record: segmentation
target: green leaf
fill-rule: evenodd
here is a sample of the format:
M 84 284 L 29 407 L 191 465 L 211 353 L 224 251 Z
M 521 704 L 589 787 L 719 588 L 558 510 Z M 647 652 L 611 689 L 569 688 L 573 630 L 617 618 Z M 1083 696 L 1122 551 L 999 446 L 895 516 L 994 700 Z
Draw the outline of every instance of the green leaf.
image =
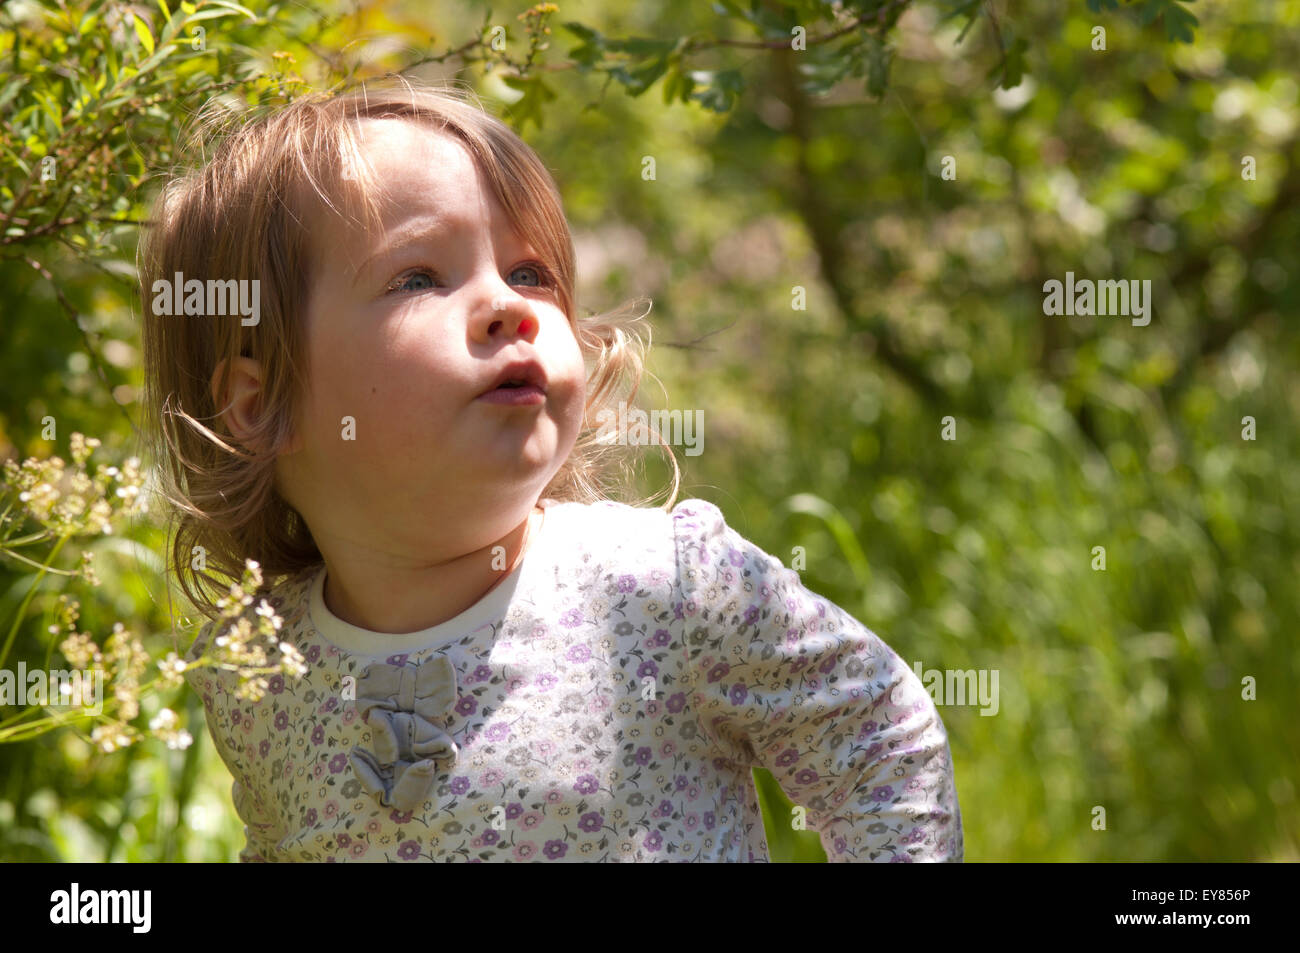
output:
M 1007 50 L 1003 63 L 995 66 L 990 73 L 994 73 L 1001 67 L 1003 72 L 1001 80 L 998 85 L 1004 89 L 1012 89 L 1020 84 L 1024 76 L 1026 65 L 1024 59 L 1024 55 L 1028 48 L 1028 42 L 1023 38 L 1016 38 Z
M 8 83 L 0 93 L 0 110 L 3 110 L 15 97 L 18 93 L 28 82 L 27 77 L 15 77 Z
M 153 54 L 155 49 L 155 41 L 148 27 L 138 14 L 133 13 L 134 25 L 136 34 L 148 54 Z
M 172 20 L 172 15 L 165 1 L 166 0 L 157 0 L 157 3 L 167 23 L 170 24 Z
M 868 34 L 869 42 L 866 49 L 867 63 L 867 89 L 870 95 L 876 98 L 882 97 L 887 89 L 889 67 L 892 60 L 892 51 L 879 42 L 877 38 Z
M 230 0 L 210 0 L 205 6 L 221 8 L 239 13 L 252 20 L 257 20 L 259 16 L 250 9 Z
M 540 128 L 543 124 L 543 105 L 556 99 L 557 94 L 544 84 L 540 76 L 519 77 L 507 76 L 502 78 L 507 86 L 523 92 L 524 96 L 509 108 L 508 116 L 522 131 L 530 120 Z
M 629 71 L 621 67 L 612 68 L 609 72 L 624 85 L 628 93 L 634 97 L 641 95 L 668 69 L 668 59 L 666 55 L 650 61 L 633 70 Z
M 851 525 L 838 508 L 824 498 L 808 493 L 801 493 L 790 497 L 776 505 L 776 512 L 784 511 L 814 516 L 826 524 L 858 582 L 864 589 L 870 585 L 871 575 L 869 564 L 859 542 L 853 532 Z
M 1192 13 L 1176 3 L 1172 3 L 1164 10 L 1164 21 L 1167 39 L 1172 42 L 1178 42 L 1191 43 L 1195 41 L 1194 28 L 1198 25 L 1199 21 Z
M 690 76 L 681 69 L 680 60 L 669 71 L 663 89 L 664 104 L 670 104 L 676 101 L 687 102 L 694 88 L 694 83 Z

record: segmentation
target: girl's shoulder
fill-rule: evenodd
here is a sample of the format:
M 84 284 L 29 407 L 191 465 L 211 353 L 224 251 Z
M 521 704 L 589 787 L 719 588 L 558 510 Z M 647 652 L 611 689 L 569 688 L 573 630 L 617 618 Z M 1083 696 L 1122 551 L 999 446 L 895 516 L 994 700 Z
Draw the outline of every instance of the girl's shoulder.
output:
M 720 510 L 713 504 L 703 499 L 689 498 L 677 502 L 670 510 L 663 507 L 637 506 L 613 500 L 583 501 L 568 501 L 542 500 L 539 505 L 566 521 L 594 523 L 611 527 L 624 524 L 671 530 L 675 533 L 697 527 L 713 528 L 720 524 L 725 525 L 725 520 Z
M 295 574 L 282 578 L 268 589 L 244 598 L 238 614 L 209 616 L 203 621 L 193 642 L 183 657 L 188 662 L 201 657 L 208 651 L 214 639 L 233 636 L 241 627 L 255 632 L 264 627 L 263 619 L 273 616 L 278 620 L 277 630 L 287 630 L 298 626 L 307 612 L 310 586 L 321 567 L 314 566 Z

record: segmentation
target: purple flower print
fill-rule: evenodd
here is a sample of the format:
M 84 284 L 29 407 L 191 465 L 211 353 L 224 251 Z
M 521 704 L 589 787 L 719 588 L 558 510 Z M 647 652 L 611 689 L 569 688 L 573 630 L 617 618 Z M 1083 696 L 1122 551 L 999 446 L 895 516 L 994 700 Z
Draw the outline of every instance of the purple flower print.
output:
M 258 749 L 260 758 L 265 758 L 268 754 L 270 750 L 270 742 L 267 740 L 262 740 L 259 744 Z
M 674 782 L 675 790 L 681 790 L 689 786 L 690 782 L 688 776 L 680 774 L 675 777 Z
M 578 826 L 581 830 L 590 833 L 595 833 L 602 829 L 604 820 L 602 815 L 598 812 L 587 812 L 579 819 Z
M 680 712 L 684 709 L 686 701 L 686 695 L 683 693 L 676 693 L 669 697 L 666 703 L 668 711 L 675 714 Z
M 390 812 L 389 818 L 395 823 L 400 824 L 408 823 L 412 817 L 412 811 L 400 812 L 395 809 Z
M 562 857 L 567 853 L 568 846 L 563 840 L 550 840 L 544 845 L 543 852 L 548 860 L 556 860 Z
M 810 768 L 807 768 L 797 773 L 796 777 L 796 781 L 801 784 L 811 784 L 815 782 L 819 779 L 818 773 Z
M 654 676 L 658 675 L 658 667 L 654 661 L 650 660 L 646 660 L 637 668 L 637 677 L 642 678 Z
M 314 808 L 309 808 L 304 819 L 306 825 L 310 827 L 315 825 L 318 819 L 318 811 Z
M 351 836 L 345 832 L 338 835 L 337 842 L 339 847 L 345 849 L 349 847 L 352 842 Z
M 473 672 L 474 679 L 478 681 L 485 681 L 491 678 L 491 670 L 489 666 L 485 665 L 478 665 Z
M 670 817 L 673 811 L 673 806 L 670 800 L 663 799 L 654 813 L 655 816 Z
M 670 633 L 665 629 L 657 629 L 654 634 L 654 643 L 659 646 L 665 646 L 669 644 L 671 639 Z
M 748 694 L 746 686 L 742 682 L 738 682 L 733 685 L 729 695 L 731 703 L 736 706 L 743 704 Z
M 709 811 L 704 813 L 703 818 L 706 830 L 713 830 L 716 824 L 716 818 L 714 812 Z
M 734 549 L 730 549 L 728 555 L 728 559 L 731 565 L 738 568 L 744 566 L 744 559 L 742 554 L 738 551 Z
M 649 763 L 652 755 L 651 748 L 647 746 L 638 747 L 634 757 L 637 764 L 644 765 Z
M 449 786 L 452 793 L 456 795 L 462 795 L 468 791 L 471 787 L 470 780 L 465 776 L 458 776 L 451 781 Z
M 323 743 L 325 738 L 325 733 L 323 727 L 318 724 L 314 729 L 311 735 L 311 742 L 315 745 L 319 745 Z
M 799 755 L 797 749 L 793 748 L 786 749 L 777 757 L 775 762 L 777 766 L 786 767 L 793 765 L 799 760 Z
M 864 753 L 866 757 L 873 758 L 883 750 L 883 743 L 877 742 L 869 746 Z
M 311 645 L 305 655 L 306 661 L 313 664 L 319 661 L 321 651 L 319 645 Z
M 662 846 L 663 840 L 661 832 L 656 830 L 650 833 L 645 839 L 645 845 L 648 850 L 652 852 L 657 852 Z
M 599 787 L 598 780 L 593 774 L 584 774 L 578 778 L 573 788 L 579 793 L 585 795 L 595 794 Z
M 467 717 L 474 714 L 477 709 L 477 701 L 473 696 L 467 695 L 461 696 L 455 707 L 455 710 L 460 716 Z
M 492 741 L 499 741 L 504 739 L 507 735 L 509 731 L 509 727 L 505 724 L 501 723 L 496 723 L 488 727 L 485 733 L 487 738 Z
M 760 614 L 760 609 L 756 606 L 751 606 L 746 610 L 744 618 L 744 625 L 751 625 L 755 623 Z
M 869 721 L 864 724 L 861 729 L 864 734 L 869 735 L 875 733 L 878 728 L 878 723 L 874 721 Z
M 834 844 L 835 854 L 843 854 L 847 849 L 847 842 L 845 838 L 841 837 L 835 839 Z
M 913 863 L 914 861 L 912 857 L 906 852 L 900 852 L 893 857 L 890 861 L 890 863 Z
M 622 593 L 634 592 L 637 587 L 635 575 L 625 574 L 619 577 L 618 582 L 618 591 Z
M 329 761 L 329 770 L 331 774 L 338 774 L 345 768 L 348 762 L 348 755 L 341 753 L 336 755 Z
M 419 844 L 413 840 L 407 840 L 400 845 L 397 851 L 398 855 L 402 860 L 409 861 L 416 860 L 420 854 Z
M 724 662 L 719 662 L 708 672 L 708 683 L 714 683 L 725 677 L 730 672 L 730 667 L 728 663 Z
M 505 814 L 507 819 L 514 819 L 520 817 L 524 812 L 521 802 L 512 802 L 506 806 Z
M 496 830 L 488 828 L 490 829 L 485 830 L 482 836 L 482 839 L 485 844 L 490 846 L 495 844 L 499 840 L 500 836 Z
M 889 801 L 893 796 L 893 791 L 891 786 L 887 785 L 882 785 L 875 788 L 871 792 L 871 796 L 873 800 L 880 801 Z
M 276 674 L 268 682 L 268 689 L 272 695 L 278 695 L 282 693 L 284 689 L 284 680 L 282 675 Z
M 583 622 L 581 613 L 576 609 L 570 609 L 560 618 L 560 624 L 568 628 L 573 628 L 578 626 Z
M 836 667 L 839 661 L 837 657 L 833 656 L 828 658 L 818 666 L 818 670 L 824 674 L 830 674 Z
M 569 661 L 576 663 L 586 663 L 591 657 L 591 649 L 586 645 L 573 645 L 568 650 L 566 656 Z
M 395 666 L 404 666 L 409 658 L 409 653 L 401 653 L 389 656 L 386 660 L 387 664 Z
M 539 688 L 544 691 L 548 690 L 554 686 L 558 681 L 557 677 L 550 673 L 544 673 L 538 677 L 536 683 Z

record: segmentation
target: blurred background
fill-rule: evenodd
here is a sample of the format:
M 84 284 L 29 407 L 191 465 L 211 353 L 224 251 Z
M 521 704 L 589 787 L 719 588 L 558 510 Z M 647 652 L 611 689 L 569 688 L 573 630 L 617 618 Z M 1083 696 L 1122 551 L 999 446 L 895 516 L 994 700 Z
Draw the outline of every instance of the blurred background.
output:
M 640 405 L 702 415 L 703 453 L 676 451 L 686 496 L 716 502 L 732 525 L 924 670 L 998 672 L 997 714 L 943 699 L 970 861 L 1294 861 L 1300 858 L 1297 694 L 1300 304 L 1300 3 L 1267 0 L 987 2 L 566 2 L 537 6 L 423 1 L 325 4 L 7 3 L 0 7 L 0 458 L 74 461 L 73 432 L 102 441 L 89 461 L 119 466 L 138 450 L 141 303 L 132 280 L 139 231 L 184 119 L 213 95 L 263 102 L 343 79 L 395 71 L 467 82 L 543 156 L 562 190 L 579 254 L 579 308 L 596 313 L 648 296 L 654 343 Z M 229 784 L 188 688 L 141 690 L 133 744 L 36 710 L 0 706 L 0 860 L 231 861 L 244 843 Z M 163 582 L 164 535 L 153 514 L 130 513 L 119 475 L 64 491 L 65 513 L 40 504 L 41 468 L 10 468 L 0 511 L 0 667 L 56 663 L 68 632 L 86 632 L 131 686 L 130 643 L 155 660 L 190 644 L 198 617 Z M 1077 278 L 1151 281 L 1150 324 L 1119 316 L 1044 315 L 1044 284 Z M 824 861 L 815 833 L 790 830 L 790 805 L 759 771 L 774 860 Z M 671 471 L 651 452 L 638 489 L 659 492 Z M 80 516 L 98 492 L 113 512 L 111 534 Z M 168 746 L 166 708 L 193 734 L 189 747 Z

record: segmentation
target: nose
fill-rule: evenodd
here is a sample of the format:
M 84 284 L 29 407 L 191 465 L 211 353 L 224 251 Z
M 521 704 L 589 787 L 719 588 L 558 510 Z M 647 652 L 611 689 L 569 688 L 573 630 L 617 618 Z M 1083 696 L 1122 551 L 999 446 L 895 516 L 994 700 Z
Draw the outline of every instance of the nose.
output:
M 508 339 L 519 337 L 531 343 L 535 340 L 539 329 L 539 323 L 534 313 L 532 302 L 513 288 L 498 279 L 486 291 L 487 299 L 478 309 L 473 325 L 473 334 L 479 340 L 486 343 L 500 337 Z

